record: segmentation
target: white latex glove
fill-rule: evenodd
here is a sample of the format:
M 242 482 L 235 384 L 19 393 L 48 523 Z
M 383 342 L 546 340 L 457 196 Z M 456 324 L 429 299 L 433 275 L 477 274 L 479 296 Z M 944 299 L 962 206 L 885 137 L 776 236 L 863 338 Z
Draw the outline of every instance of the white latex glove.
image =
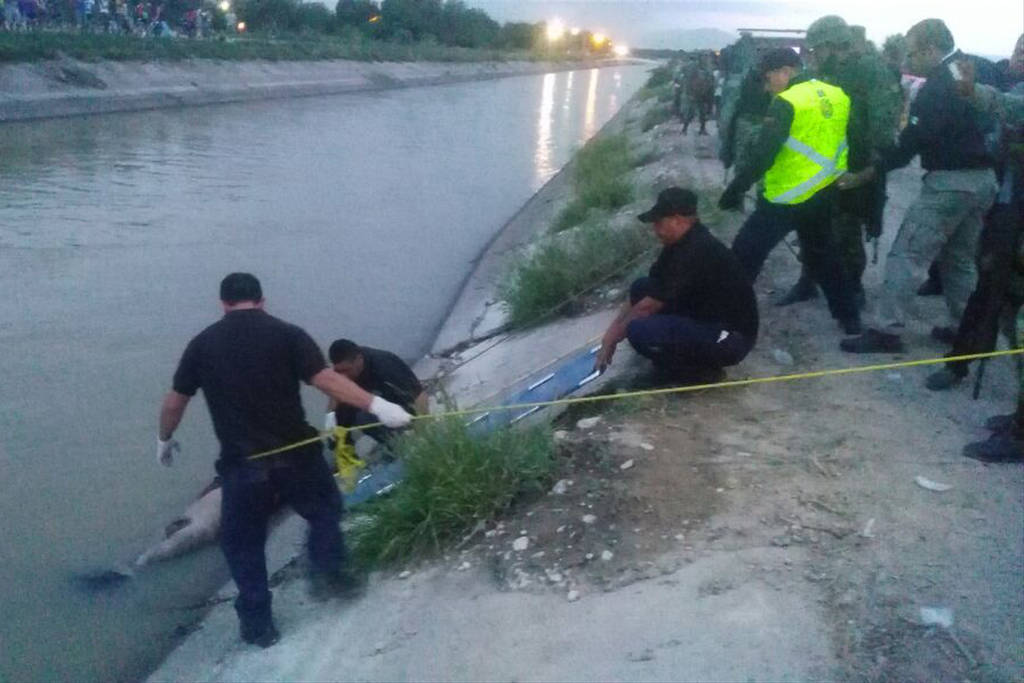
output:
M 369 407 L 369 412 L 373 413 L 385 426 L 392 428 L 397 428 L 406 426 L 411 422 L 412 416 L 400 406 L 390 402 L 378 396 L 375 395 Z
M 324 432 L 333 433 L 337 426 L 337 422 L 336 415 L 334 411 L 330 411 L 325 414 L 324 423 Z
M 165 441 L 158 438 L 157 447 L 157 458 L 158 462 L 166 467 L 170 467 L 173 463 L 173 455 L 174 451 L 180 451 L 180 445 L 176 440 L 172 438 Z

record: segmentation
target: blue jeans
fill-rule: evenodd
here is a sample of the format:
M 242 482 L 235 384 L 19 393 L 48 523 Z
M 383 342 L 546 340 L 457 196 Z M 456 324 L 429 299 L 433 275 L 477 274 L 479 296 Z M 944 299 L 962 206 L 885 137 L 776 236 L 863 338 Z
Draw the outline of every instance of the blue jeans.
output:
M 222 506 L 221 546 L 239 593 L 234 605 L 244 632 L 255 638 L 271 627 L 271 598 L 264 550 L 270 517 L 283 503 L 288 505 L 309 522 L 308 550 L 314 571 L 330 572 L 339 570 L 347 555 L 339 524 L 342 514 L 342 497 L 321 454 L 322 446 L 316 445 L 286 453 L 273 467 L 247 463 L 233 463 L 218 467 L 222 480 L 223 495 Z
M 695 320 L 685 316 L 668 313 L 649 316 L 631 321 L 627 327 L 627 339 L 637 352 L 651 360 L 658 368 L 672 372 L 678 372 L 690 369 L 718 369 L 739 363 L 751 350 L 754 343 L 738 331 L 725 329 L 721 324 Z M 632 305 L 651 294 L 652 288 L 649 277 L 641 277 L 631 285 L 630 296 Z

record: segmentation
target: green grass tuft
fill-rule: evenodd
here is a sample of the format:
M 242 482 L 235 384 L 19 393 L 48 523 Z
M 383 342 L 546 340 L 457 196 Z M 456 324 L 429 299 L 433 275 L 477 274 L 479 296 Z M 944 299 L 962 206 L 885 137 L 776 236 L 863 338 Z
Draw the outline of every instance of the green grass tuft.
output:
M 615 230 L 605 222 L 590 221 L 568 239 L 552 240 L 539 246 L 529 257 L 513 266 L 499 286 L 499 294 L 507 306 L 510 324 L 519 327 L 539 322 L 549 315 L 557 313 L 573 303 L 575 299 L 621 269 L 623 265 L 652 249 L 655 245 L 648 226 L 638 223 L 633 227 Z
M 644 116 L 641 123 L 641 131 L 647 132 L 656 126 L 668 121 L 673 117 L 672 107 L 664 105 L 654 106 L 647 111 Z
M 576 226 L 584 222 L 588 216 L 589 210 L 585 203 L 578 198 L 573 200 L 561 210 L 555 219 L 550 231 L 553 233 L 558 233 Z
M 393 448 L 404 463 L 404 481 L 389 495 L 372 502 L 359 512 L 350 534 L 356 561 L 363 567 L 372 568 L 427 556 L 441 551 L 470 532 L 477 523 L 495 518 L 520 498 L 545 492 L 555 467 L 553 441 L 548 425 L 522 429 L 502 429 L 488 434 L 472 435 L 461 419 L 425 421 L 397 441 Z

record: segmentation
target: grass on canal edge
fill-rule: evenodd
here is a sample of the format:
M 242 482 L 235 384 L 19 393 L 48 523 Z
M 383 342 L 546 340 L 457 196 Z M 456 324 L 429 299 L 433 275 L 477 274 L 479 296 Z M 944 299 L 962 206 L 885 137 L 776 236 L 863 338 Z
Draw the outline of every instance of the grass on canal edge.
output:
M 533 60 L 543 58 L 532 53 L 450 47 L 428 42 L 408 44 L 369 39 L 356 32 L 333 36 L 292 36 L 272 38 L 255 34 L 242 37 L 198 39 L 175 37 L 142 37 L 126 35 L 34 31 L 26 33 L 0 32 L 0 63 L 31 62 L 55 59 L 64 56 L 87 62 L 104 60 L 121 61 L 176 61 L 195 58 L 239 61 L 258 59 L 276 61 L 343 59 L 362 61 L 443 61 L 456 62 L 501 61 L 513 59 Z
M 355 561 L 362 567 L 370 569 L 430 556 L 446 549 L 469 534 L 477 524 L 498 517 L 519 499 L 546 491 L 555 467 L 553 439 L 549 425 L 512 430 L 508 428 L 485 434 L 471 434 L 462 419 L 427 420 L 395 442 L 393 450 L 404 462 L 404 480 L 392 493 L 361 508 L 355 515 L 349 537 L 352 542 Z
M 555 218 L 551 231 L 557 233 L 583 223 L 591 209 L 613 211 L 631 202 L 633 198 L 633 187 L 625 176 L 635 165 L 630 153 L 628 140 L 624 134 L 591 139 L 576 156 L 573 179 L 576 196 Z
M 522 261 L 516 264 L 499 286 L 499 294 L 506 305 L 509 323 L 514 327 L 521 327 L 539 322 L 570 307 L 579 296 L 585 293 L 655 246 L 649 226 L 638 222 L 631 227 L 616 229 L 604 221 L 593 220 L 586 223 L 575 233 L 545 242 Z

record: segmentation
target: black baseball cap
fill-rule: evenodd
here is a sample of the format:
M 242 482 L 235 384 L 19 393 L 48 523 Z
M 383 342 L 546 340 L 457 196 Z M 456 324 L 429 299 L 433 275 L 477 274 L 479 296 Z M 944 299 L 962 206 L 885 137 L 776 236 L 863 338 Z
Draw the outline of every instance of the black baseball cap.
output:
M 758 68 L 760 74 L 764 75 L 771 71 L 786 67 L 802 68 L 802 62 L 800 57 L 792 48 L 778 48 L 765 53 L 761 59 Z
M 697 204 L 698 200 L 696 194 L 690 190 L 677 187 L 671 187 L 660 192 L 654 205 L 651 209 L 639 215 L 638 220 L 647 223 L 652 223 L 665 217 L 674 215 L 685 216 L 693 216 L 697 214 Z

